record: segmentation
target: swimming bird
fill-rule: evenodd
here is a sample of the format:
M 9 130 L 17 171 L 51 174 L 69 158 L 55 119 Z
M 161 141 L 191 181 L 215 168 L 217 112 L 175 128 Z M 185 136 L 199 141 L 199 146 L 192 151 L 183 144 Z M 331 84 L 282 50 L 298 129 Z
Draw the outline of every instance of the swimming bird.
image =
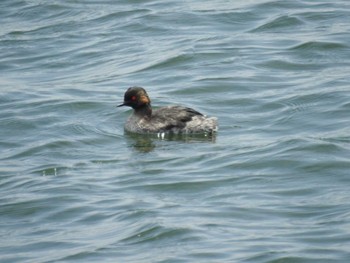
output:
M 129 87 L 124 95 L 124 102 L 117 107 L 126 106 L 133 108 L 133 112 L 127 120 L 125 124 L 125 130 L 134 133 L 151 133 L 157 134 L 172 133 L 179 134 L 177 133 L 196 134 L 200 133 L 207 134 L 212 134 L 218 130 L 217 118 L 213 117 L 208 117 L 191 108 L 180 106 L 169 106 L 156 109 L 152 109 L 151 105 L 151 101 L 145 89 L 141 87 Z

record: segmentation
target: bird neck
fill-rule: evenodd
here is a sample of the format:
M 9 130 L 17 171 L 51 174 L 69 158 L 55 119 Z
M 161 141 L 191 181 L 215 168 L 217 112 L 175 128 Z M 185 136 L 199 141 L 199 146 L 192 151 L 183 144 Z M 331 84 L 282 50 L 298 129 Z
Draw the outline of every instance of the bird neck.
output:
M 140 116 L 145 117 L 143 116 L 151 117 L 152 113 L 152 108 L 150 104 L 145 104 L 139 107 L 134 109 L 135 113 L 136 114 Z

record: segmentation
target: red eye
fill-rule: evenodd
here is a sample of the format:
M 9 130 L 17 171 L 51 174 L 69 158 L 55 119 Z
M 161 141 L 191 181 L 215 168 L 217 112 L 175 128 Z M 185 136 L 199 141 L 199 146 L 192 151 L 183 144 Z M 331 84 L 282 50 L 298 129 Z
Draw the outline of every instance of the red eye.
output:
M 137 100 L 136 99 L 136 96 L 132 96 L 131 99 L 133 101 Z

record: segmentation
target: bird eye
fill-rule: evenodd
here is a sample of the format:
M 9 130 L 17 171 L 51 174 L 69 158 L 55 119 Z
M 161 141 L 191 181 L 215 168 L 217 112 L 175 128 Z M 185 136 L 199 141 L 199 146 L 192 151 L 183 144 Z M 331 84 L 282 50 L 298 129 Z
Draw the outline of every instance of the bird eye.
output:
M 137 100 L 136 99 L 136 96 L 132 96 L 131 99 L 133 101 Z

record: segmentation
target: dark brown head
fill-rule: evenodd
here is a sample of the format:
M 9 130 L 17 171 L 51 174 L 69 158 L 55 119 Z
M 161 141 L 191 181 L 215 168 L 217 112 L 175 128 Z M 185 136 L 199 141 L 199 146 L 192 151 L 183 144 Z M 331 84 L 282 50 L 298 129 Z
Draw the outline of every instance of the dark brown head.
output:
M 124 102 L 121 104 L 117 106 L 119 107 L 124 106 L 128 106 L 134 108 L 132 109 L 137 109 L 141 108 L 145 106 L 149 106 L 151 102 L 148 96 L 148 95 L 144 89 L 140 87 L 131 87 L 125 92 L 124 97 Z

